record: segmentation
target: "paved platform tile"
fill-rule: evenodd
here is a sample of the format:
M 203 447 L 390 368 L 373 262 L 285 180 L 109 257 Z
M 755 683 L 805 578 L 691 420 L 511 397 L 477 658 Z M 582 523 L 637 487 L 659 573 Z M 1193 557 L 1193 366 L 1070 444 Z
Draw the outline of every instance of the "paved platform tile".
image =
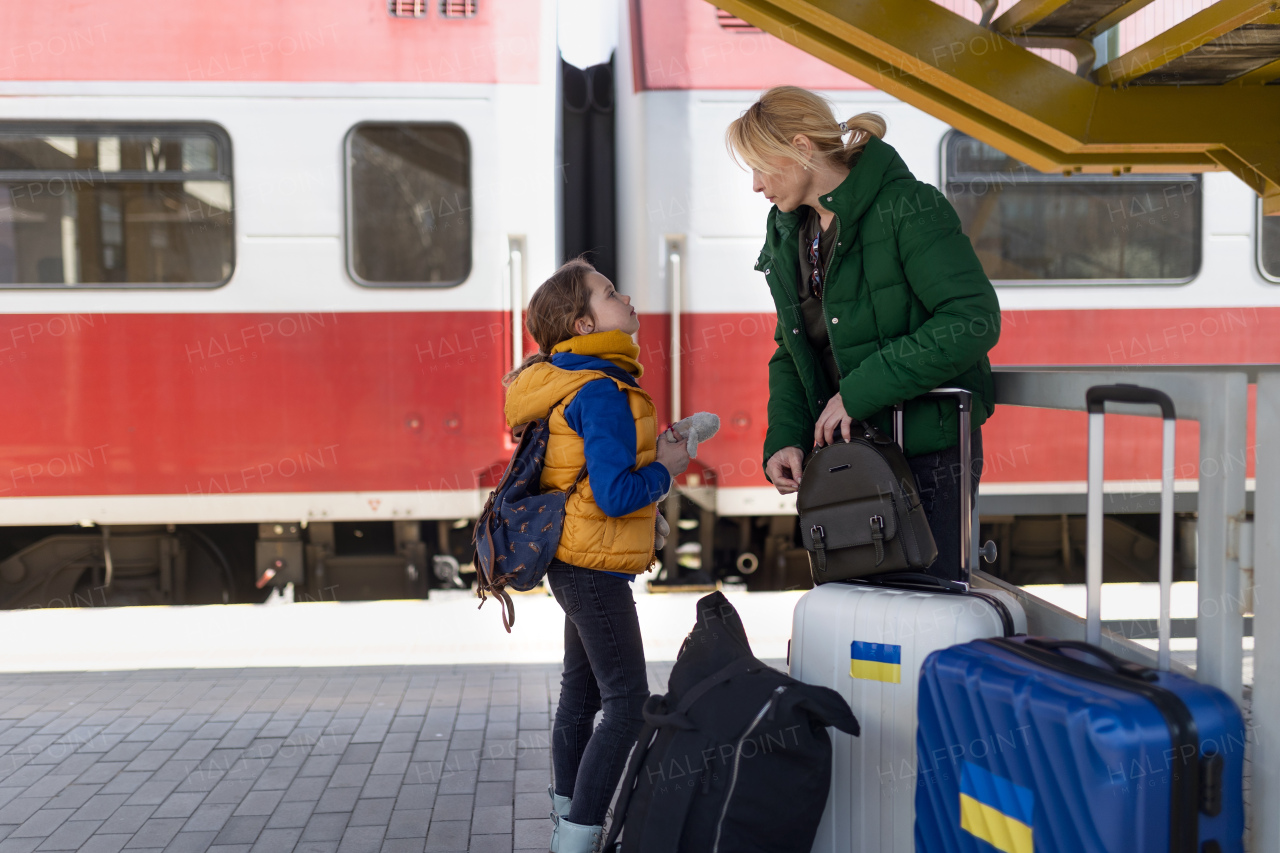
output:
M 558 665 L 519 665 L 155 671 L 0 675 L 0 852 L 79 850 L 94 853 L 163 849 L 172 853 L 422 853 L 426 851 L 500 853 L 545 848 L 550 831 L 545 800 L 550 774 L 550 724 L 558 690 Z

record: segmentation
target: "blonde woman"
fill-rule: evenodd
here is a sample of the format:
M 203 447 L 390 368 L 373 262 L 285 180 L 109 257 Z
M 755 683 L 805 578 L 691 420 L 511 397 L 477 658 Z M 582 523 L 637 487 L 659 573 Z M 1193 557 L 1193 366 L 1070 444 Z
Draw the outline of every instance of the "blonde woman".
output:
M 767 217 L 766 242 L 755 267 L 764 274 L 777 310 L 776 351 L 769 363 L 768 428 L 764 446 L 765 474 L 783 495 L 797 490 L 808 449 L 849 436 L 852 420 L 868 421 L 888 433 L 893 405 L 905 402 L 905 452 L 915 475 L 940 554 L 930 571 L 942 578 L 957 579 L 960 547 L 955 526 L 961 488 L 976 490 L 982 464 L 981 424 L 994 412 L 994 397 L 988 353 L 999 337 L 999 303 L 952 206 L 936 188 L 916 180 L 896 151 L 883 140 L 887 127 L 880 116 L 866 112 L 840 123 L 826 99 L 798 87 L 772 88 L 727 128 L 726 140 L 731 154 L 752 170 L 753 189 L 774 204 Z M 952 402 L 915 398 L 938 386 L 960 386 L 973 392 L 972 471 L 962 472 L 957 444 L 958 417 Z

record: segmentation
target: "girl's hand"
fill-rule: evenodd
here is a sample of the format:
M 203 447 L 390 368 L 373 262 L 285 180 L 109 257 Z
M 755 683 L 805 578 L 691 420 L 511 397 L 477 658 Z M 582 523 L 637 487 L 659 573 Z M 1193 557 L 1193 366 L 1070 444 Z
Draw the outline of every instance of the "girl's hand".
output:
M 766 464 L 766 473 L 780 494 L 784 495 L 796 492 L 799 488 L 803 466 L 803 452 L 800 447 L 790 446 L 778 450 L 770 458 Z
M 669 472 L 673 479 L 686 471 L 690 461 L 686 441 L 678 432 L 669 429 L 658 435 L 656 443 L 656 461 L 664 466 Z
M 838 428 L 842 433 L 846 442 L 850 441 L 852 420 L 844 410 L 841 394 L 837 393 L 830 399 L 815 426 L 814 441 L 815 445 L 820 447 L 833 443 Z

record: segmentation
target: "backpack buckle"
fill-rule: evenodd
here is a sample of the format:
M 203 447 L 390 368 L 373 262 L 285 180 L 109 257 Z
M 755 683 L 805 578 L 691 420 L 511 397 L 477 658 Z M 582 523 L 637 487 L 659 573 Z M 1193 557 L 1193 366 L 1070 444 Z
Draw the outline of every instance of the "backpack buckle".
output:
M 869 520 L 871 530 L 871 534 L 875 550 L 876 560 L 875 566 L 879 567 L 885 558 L 883 544 L 885 538 L 884 533 L 884 518 L 880 515 L 872 515 Z

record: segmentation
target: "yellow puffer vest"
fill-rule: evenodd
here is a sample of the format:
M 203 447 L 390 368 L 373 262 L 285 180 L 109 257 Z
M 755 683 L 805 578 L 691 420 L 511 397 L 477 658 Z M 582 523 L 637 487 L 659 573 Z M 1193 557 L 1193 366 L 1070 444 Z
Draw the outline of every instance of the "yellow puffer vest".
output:
M 524 369 L 508 389 L 505 410 L 508 427 L 549 416 L 550 434 L 541 481 L 544 491 L 568 491 L 585 465 L 584 440 L 566 422 L 564 411 L 579 390 L 588 383 L 602 378 L 613 380 L 626 395 L 636 425 L 636 471 L 656 460 L 656 417 L 653 401 L 646 392 L 598 370 L 565 370 L 544 361 Z M 556 558 L 580 567 L 636 574 L 646 571 L 654 561 L 656 504 L 650 504 L 624 517 L 608 517 L 595 502 L 588 474 L 566 502 L 566 514 Z M 637 377 L 643 373 L 637 358 L 640 349 L 621 330 L 573 337 L 554 348 L 553 353 L 570 352 L 607 359 Z

